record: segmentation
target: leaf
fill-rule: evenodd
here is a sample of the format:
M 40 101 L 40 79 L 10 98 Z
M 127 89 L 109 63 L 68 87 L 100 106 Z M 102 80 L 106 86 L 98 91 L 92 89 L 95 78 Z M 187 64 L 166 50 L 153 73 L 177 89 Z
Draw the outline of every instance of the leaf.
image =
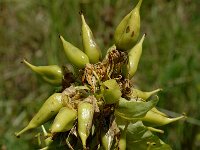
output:
M 127 133 L 127 138 L 126 142 L 127 150 L 134 150 L 132 149 L 139 150 L 171 150 L 171 148 L 170 146 L 166 144 L 150 131 L 145 127 L 141 121 L 139 121 L 135 123 L 130 123 L 127 129 L 126 135 Z
M 120 90 L 120 88 L 118 84 L 115 79 L 111 79 L 109 80 L 108 80 L 102 83 L 102 89 L 101 87 L 102 91 L 101 91 L 103 94 L 104 100 L 106 104 L 112 104 L 117 103 L 122 94 Z
M 147 102 L 139 101 L 129 101 L 123 98 L 121 98 L 120 97 L 118 106 L 115 110 L 115 114 L 125 119 L 130 120 L 131 120 L 144 117 L 148 111 L 154 107 L 157 103 L 158 102 L 158 98 Z
M 110 89 L 116 89 L 114 88 L 120 89 L 119 85 L 118 84 L 115 79 L 111 79 L 109 80 L 105 80 L 107 81 L 103 82 L 103 85 Z

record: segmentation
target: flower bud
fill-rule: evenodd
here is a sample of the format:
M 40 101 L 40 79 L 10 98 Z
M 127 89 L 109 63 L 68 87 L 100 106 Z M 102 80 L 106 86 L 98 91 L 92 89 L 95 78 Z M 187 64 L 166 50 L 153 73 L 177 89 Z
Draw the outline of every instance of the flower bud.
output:
M 94 63 L 92 64 L 99 62 L 99 60 L 101 57 L 101 51 L 99 47 L 96 43 L 94 39 L 93 34 L 91 30 L 87 24 L 86 22 L 83 14 L 81 14 L 82 24 L 82 37 L 83 49 L 86 54 L 88 57 L 91 63 Z
M 79 49 L 70 43 L 64 40 L 64 39 L 61 35 L 60 38 L 62 42 L 66 56 L 68 61 L 73 65 L 81 69 L 83 69 L 88 62 L 89 64 L 89 59 L 87 55 Z
M 148 111 L 144 118 L 141 119 L 144 123 L 145 124 L 153 126 L 161 126 L 174 122 L 183 118 L 185 118 L 185 116 L 181 116 L 174 118 L 170 118 L 166 116 L 168 115 L 161 115 L 163 114 L 162 112 L 158 113 L 159 112 L 158 110 L 154 111 L 152 108 L 150 111 Z
M 142 46 L 145 36 L 145 34 L 144 34 L 140 41 L 129 51 L 128 56 L 128 62 L 127 66 L 128 74 L 127 76 L 129 77 L 130 80 L 132 78 L 137 70 L 139 62 L 142 52 Z
M 134 46 L 134 45 L 138 38 L 140 31 L 140 8 L 142 1 L 143 0 L 139 0 L 138 4 L 136 6 L 130 13 L 126 15 L 117 27 L 114 34 L 114 38 L 117 49 L 120 50 L 125 51 L 129 49 Z
M 80 102 L 78 105 L 78 133 L 81 139 L 83 146 L 83 148 L 86 148 L 86 141 L 90 133 L 90 132 L 92 125 L 94 110 L 94 109 L 93 105 L 87 102 Z
M 45 123 L 53 117 L 59 112 L 60 108 L 62 108 L 63 107 L 62 102 L 61 93 L 55 93 L 49 97 L 45 102 L 37 113 L 32 119 L 29 123 L 24 129 L 17 133 L 15 133 L 16 136 L 20 136 L 23 133 L 29 130 L 37 127 L 40 126 Z
M 60 67 L 56 65 L 44 66 L 35 66 L 29 63 L 25 60 L 22 61 L 33 71 L 38 74 L 47 82 L 54 85 L 61 85 L 62 81 L 63 75 L 62 71 Z
M 72 109 L 73 108 L 63 107 L 63 109 L 62 107 L 56 116 L 50 130 L 52 132 L 50 133 L 60 132 L 64 132 L 70 130 L 72 128 L 77 117 L 77 111 Z
M 142 98 L 144 100 L 148 99 L 149 97 L 153 95 L 162 90 L 163 89 L 157 89 L 149 92 L 145 92 L 137 89 L 135 88 L 131 88 L 131 93 L 130 97 L 133 98 Z

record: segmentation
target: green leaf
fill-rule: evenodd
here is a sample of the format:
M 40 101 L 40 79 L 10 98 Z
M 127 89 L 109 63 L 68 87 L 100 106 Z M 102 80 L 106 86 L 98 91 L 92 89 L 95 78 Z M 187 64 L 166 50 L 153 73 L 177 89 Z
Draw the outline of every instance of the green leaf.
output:
M 102 86 L 106 86 L 101 89 L 103 89 L 102 91 L 104 98 L 106 104 L 112 104 L 117 103 L 122 94 L 120 90 L 120 88 L 118 84 L 115 79 L 112 79 L 108 80 L 104 82 L 103 82 Z
M 144 117 L 149 110 L 153 108 L 157 104 L 158 100 L 158 98 L 147 102 L 131 100 L 129 101 L 123 98 L 121 98 L 120 97 L 118 106 L 115 110 L 115 114 L 125 119 L 130 120 L 131 120 Z
M 110 80 L 106 80 L 104 83 L 103 81 L 103 85 L 110 89 L 115 89 L 115 88 L 119 89 L 119 86 L 115 79 L 111 79 Z
M 166 144 L 150 131 L 145 127 L 141 121 L 139 121 L 135 123 L 130 123 L 127 129 L 126 136 L 126 142 L 127 150 L 134 150 L 132 149 L 139 150 L 171 150 L 171 148 L 170 146 Z

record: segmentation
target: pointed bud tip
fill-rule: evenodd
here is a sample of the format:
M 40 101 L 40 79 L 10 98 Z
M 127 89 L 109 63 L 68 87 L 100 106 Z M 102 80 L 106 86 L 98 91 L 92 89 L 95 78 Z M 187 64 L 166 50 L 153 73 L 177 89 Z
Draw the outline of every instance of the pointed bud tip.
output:
M 25 59 L 24 58 L 21 62 L 29 66 L 30 64 L 31 63 L 27 63 L 29 62 Z
M 136 8 L 140 9 L 141 5 L 143 0 L 139 0 L 136 6 Z
M 28 66 L 30 67 L 33 66 L 33 65 L 29 63 L 26 59 L 23 59 L 22 63 L 23 63 Z
M 140 41 L 139 42 L 139 43 L 143 43 L 144 40 L 146 36 L 146 32 L 145 35 L 144 33 Z
M 156 93 L 163 90 L 164 89 L 159 88 L 151 92 Z
M 63 43 L 65 40 L 60 34 L 59 37 Z
M 83 14 L 84 13 L 79 14 L 81 15 L 82 24 L 86 24 L 85 18 Z
M 183 115 L 175 118 L 173 118 L 175 122 L 176 121 L 182 119 L 188 118 L 187 117 Z
M 79 15 L 82 15 L 83 14 L 83 10 L 80 10 L 79 13 Z
M 15 132 L 14 134 L 17 138 L 21 138 L 20 137 L 19 133 Z
M 21 63 L 23 63 L 27 62 L 27 58 L 23 58 L 23 60 L 21 60 Z
M 27 59 L 23 58 L 24 59 L 20 62 L 23 63 L 27 62 Z

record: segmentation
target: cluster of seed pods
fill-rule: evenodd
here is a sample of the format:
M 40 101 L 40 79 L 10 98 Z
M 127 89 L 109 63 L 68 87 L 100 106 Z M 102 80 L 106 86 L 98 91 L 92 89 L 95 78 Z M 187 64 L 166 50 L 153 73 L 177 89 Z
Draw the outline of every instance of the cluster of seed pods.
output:
M 68 62 L 74 67 L 73 73 L 66 66 L 60 67 L 56 65 L 44 66 L 35 66 L 29 63 L 25 59 L 23 62 L 32 70 L 43 78 L 47 82 L 53 85 L 62 87 L 61 91 L 50 96 L 41 107 L 40 109 L 25 128 L 14 134 L 19 137 L 23 133 L 31 129 L 42 127 L 44 138 L 45 147 L 41 149 L 48 149 L 61 134 L 64 135 L 64 145 L 70 149 L 103 149 L 107 150 L 114 149 L 126 150 L 126 133 L 128 126 L 141 120 L 145 125 L 152 126 L 147 129 L 154 131 L 163 132 L 153 127 L 169 124 L 184 117 L 170 118 L 167 115 L 155 108 L 158 101 L 158 97 L 154 95 L 162 89 L 157 89 L 150 92 L 143 92 L 133 86 L 130 81 L 133 77 L 137 69 L 142 52 L 142 45 L 145 38 L 145 34 L 138 40 L 140 33 L 140 7 L 143 0 L 139 0 L 138 4 L 130 13 L 126 15 L 117 27 L 114 34 L 114 45 L 107 50 L 106 56 L 102 59 L 101 51 L 94 39 L 92 32 L 86 22 L 83 14 L 81 14 L 82 26 L 82 34 L 83 51 L 73 45 L 60 36 Z M 44 128 L 44 124 L 52 119 L 54 119 L 48 131 Z M 153 97 L 151 101 L 149 97 Z

